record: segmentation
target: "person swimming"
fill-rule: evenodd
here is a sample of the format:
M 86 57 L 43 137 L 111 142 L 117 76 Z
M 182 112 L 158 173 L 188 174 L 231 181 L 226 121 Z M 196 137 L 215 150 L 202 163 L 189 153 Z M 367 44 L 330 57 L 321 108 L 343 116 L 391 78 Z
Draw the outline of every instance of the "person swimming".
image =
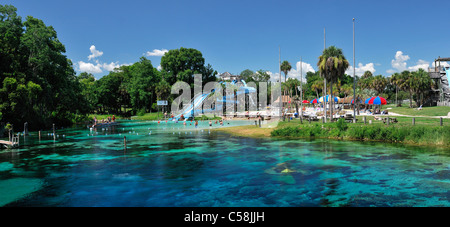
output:
M 209 124 L 210 128 L 212 125 L 212 121 L 210 119 Z
M 198 120 L 196 120 L 194 126 L 195 124 L 195 128 L 199 127 L 198 126 Z

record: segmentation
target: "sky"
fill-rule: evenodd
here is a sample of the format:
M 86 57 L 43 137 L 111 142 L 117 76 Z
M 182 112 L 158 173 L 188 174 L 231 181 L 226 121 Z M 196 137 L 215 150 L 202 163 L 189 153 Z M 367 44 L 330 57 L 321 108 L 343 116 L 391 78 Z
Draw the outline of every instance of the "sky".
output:
M 384 0 L 369 1 L 359 0 L 288 1 L 248 0 L 186 0 L 144 1 L 132 0 L 122 1 L 110 0 L 106 1 L 92 0 L 63 1 L 57 0 L 3 0 L 0 4 L 10 4 L 15 6 L 23 20 L 29 15 L 42 20 L 48 26 L 53 26 L 57 33 L 59 40 L 65 45 L 67 57 L 72 60 L 77 73 L 84 71 L 93 73 L 97 79 L 107 74 L 115 67 L 132 64 L 144 56 L 150 60 L 154 67 L 160 67 L 161 56 L 169 50 L 183 47 L 196 49 L 202 52 L 205 62 L 221 73 L 228 71 L 233 74 L 238 74 L 246 69 L 257 70 L 267 70 L 274 80 L 279 77 L 279 48 L 281 52 L 281 61 L 288 60 L 293 68 L 287 77 L 300 78 L 300 59 L 302 59 L 302 71 L 304 76 L 307 71 L 317 71 L 317 61 L 324 48 L 324 28 L 326 32 L 326 46 L 334 45 L 342 50 L 351 67 L 346 73 L 353 75 L 353 18 L 355 18 L 355 36 L 356 74 L 361 75 L 368 70 L 377 75 L 388 76 L 396 72 L 431 67 L 437 57 L 450 57 L 450 1 Z

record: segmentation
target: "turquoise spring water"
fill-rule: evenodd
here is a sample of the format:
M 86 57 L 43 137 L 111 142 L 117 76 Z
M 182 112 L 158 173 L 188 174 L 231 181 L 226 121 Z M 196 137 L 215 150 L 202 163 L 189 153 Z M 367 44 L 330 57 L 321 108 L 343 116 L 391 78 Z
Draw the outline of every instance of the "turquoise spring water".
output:
M 85 127 L 71 128 L 58 130 L 56 140 L 47 132 L 43 132 L 40 141 L 35 131 L 25 138 L 21 136 L 21 148 L 13 150 L 0 149 L 0 206 L 204 206 L 208 207 L 221 206 L 229 207 L 240 206 L 279 206 L 283 207 L 302 206 L 450 206 L 450 150 L 405 146 L 395 144 L 316 140 L 259 139 L 236 137 L 210 130 L 208 122 L 200 122 L 198 130 L 189 125 L 140 121 L 124 121 L 113 129 L 91 131 Z M 230 125 L 248 125 L 255 128 L 254 122 L 234 121 Z M 125 152 L 123 142 L 123 136 L 127 136 L 127 148 Z

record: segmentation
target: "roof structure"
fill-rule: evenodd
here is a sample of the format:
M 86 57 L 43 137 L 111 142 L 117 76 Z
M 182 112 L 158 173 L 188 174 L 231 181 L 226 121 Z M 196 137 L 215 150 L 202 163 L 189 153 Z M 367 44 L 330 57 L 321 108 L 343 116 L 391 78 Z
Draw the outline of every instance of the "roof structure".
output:
M 232 76 L 229 72 L 225 72 L 219 75 L 221 77 L 231 77 Z
M 439 56 L 439 58 L 434 61 L 450 61 L 450 58 L 440 58 Z

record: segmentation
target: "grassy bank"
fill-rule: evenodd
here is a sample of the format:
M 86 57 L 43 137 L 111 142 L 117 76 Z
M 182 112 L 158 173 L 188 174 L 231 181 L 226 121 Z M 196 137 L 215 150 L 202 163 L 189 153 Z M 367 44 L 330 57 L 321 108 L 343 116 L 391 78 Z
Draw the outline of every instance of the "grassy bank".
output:
M 242 126 L 228 127 L 214 129 L 214 130 L 228 133 L 234 136 L 239 136 L 256 138 L 267 137 L 271 137 L 271 132 L 275 129 L 273 128 L 260 128 L 255 126 L 249 125 L 251 126 L 247 125 L 246 126 Z
M 396 142 L 420 145 L 432 145 L 450 147 L 450 126 L 427 125 L 427 124 L 418 125 L 404 124 L 401 123 L 392 125 L 386 125 L 377 123 L 364 125 L 359 123 L 355 124 L 339 121 L 337 122 L 324 124 L 320 123 L 304 124 L 281 123 L 276 129 L 271 132 L 271 136 L 278 137 L 316 138 L 326 138 L 350 140 L 360 140 L 375 141 Z
M 138 116 L 132 116 L 131 119 L 134 120 L 155 120 L 162 119 L 164 118 L 164 114 L 160 112 L 159 113 L 157 112 L 154 112 L 150 113 L 145 113 L 144 115 Z
M 259 138 L 278 137 L 301 138 L 322 138 L 344 140 L 356 140 L 369 141 L 396 142 L 408 144 L 433 146 L 446 147 L 450 147 L 450 119 L 443 119 L 444 126 L 440 126 L 440 119 L 420 117 L 415 119 L 415 125 L 412 125 L 412 117 L 397 117 L 398 123 L 386 125 L 381 121 L 375 121 L 373 117 L 367 117 L 367 124 L 364 124 L 361 116 L 358 116 L 358 123 L 347 123 L 343 121 L 324 124 L 320 121 L 311 122 L 311 125 L 305 120 L 302 125 L 298 119 L 281 122 L 274 128 L 261 128 L 254 126 L 240 126 L 215 129 L 215 130 L 225 132 L 234 136 L 238 136 Z M 373 124 L 368 124 L 370 119 Z
M 410 108 L 407 106 L 399 107 L 395 107 L 395 105 L 389 105 L 385 107 L 382 108 L 385 109 L 388 107 L 393 108 L 389 110 L 390 112 L 404 115 L 417 116 L 447 116 L 450 111 L 450 107 L 446 106 L 423 107 L 421 111 L 416 108 Z

